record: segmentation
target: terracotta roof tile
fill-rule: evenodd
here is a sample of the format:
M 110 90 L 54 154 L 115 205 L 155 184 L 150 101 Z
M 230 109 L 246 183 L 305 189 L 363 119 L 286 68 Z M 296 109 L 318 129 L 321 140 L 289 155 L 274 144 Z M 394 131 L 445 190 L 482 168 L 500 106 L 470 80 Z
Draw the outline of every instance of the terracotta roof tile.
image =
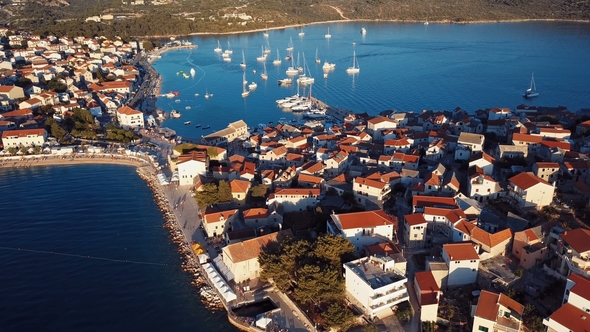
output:
M 447 254 L 450 260 L 452 261 L 475 260 L 479 260 L 479 256 L 471 243 L 450 243 L 443 245 L 443 249 Z
M 354 229 L 358 228 L 379 226 L 388 225 L 393 225 L 392 216 L 388 215 L 382 210 L 377 210 L 371 211 L 356 212 L 343 214 L 339 214 L 335 215 L 338 219 L 343 229 Z
M 590 230 L 579 228 L 577 229 L 571 230 L 561 234 L 560 237 L 565 241 L 577 252 L 581 254 L 590 251 Z
M 521 189 L 526 190 L 540 183 L 542 183 L 551 186 L 548 182 L 537 176 L 531 173 L 527 172 L 522 172 L 508 179 L 512 183 Z
M 404 218 L 406 222 L 409 226 L 413 226 L 417 225 L 426 224 L 427 222 L 423 214 L 419 213 L 416 213 L 412 214 L 408 214 L 404 216 Z
M 554 313 L 550 315 L 548 319 L 556 322 L 563 326 L 568 330 L 572 332 L 585 332 L 590 331 L 590 314 L 589 314 L 582 310 L 569 303 L 565 303 L 558 309 Z

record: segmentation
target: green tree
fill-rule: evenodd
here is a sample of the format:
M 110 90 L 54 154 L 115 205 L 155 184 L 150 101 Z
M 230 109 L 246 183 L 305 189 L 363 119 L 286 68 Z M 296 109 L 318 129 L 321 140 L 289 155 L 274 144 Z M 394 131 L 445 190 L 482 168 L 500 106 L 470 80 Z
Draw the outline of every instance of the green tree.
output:
M 322 313 L 322 317 L 324 318 L 327 327 L 333 328 L 339 331 L 345 331 L 353 324 L 354 320 L 354 315 L 348 307 L 344 307 L 338 303 L 332 303 L 325 312 Z
M 297 279 L 297 287 L 295 292 L 295 296 L 297 300 L 303 303 L 319 303 L 331 301 L 338 301 L 343 299 L 345 294 L 340 269 L 334 266 L 322 266 L 309 264 L 302 267 L 298 272 L 299 276 Z
M 375 324 L 367 324 L 362 327 L 361 332 L 378 332 L 379 329 L 378 328 Z M 435 332 L 433 331 L 427 331 L 430 332 Z
M 265 198 L 268 190 L 268 185 L 262 184 L 260 184 L 251 188 L 251 196 L 254 197 L 259 198 Z
M 354 253 L 355 249 L 351 242 L 347 239 L 340 236 L 336 236 L 332 234 L 325 234 L 327 235 L 320 236 L 315 243 L 314 253 L 316 257 L 326 260 L 332 264 L 337 265 L 341 265 L 343 261 L 342 260 L 345 255 L 349 255 Z
M 142 45 L 144 50 L 147 52 L 152 51 L 154 48 L 154 44 L 153 46 L 152 42 L 148 41 L 144 41 Z
M 219 203 L 217 185 L 213 183 L 209 183 L 202 186 L 203 191 L 195 191 L 195 198 L 199 207 L 199 208 L 203 208 L 214 205 Z
M 19 150 L 15 147 L 10 147 L 9 146 L 8 151 L 11 155 L 15 155 L 18 151 Z
M 411 307 L 407 301 L 397 304 L 397 308 L 395 314 L 398 320 L 403 322 L 411 319 L 413 313 Z M 449 310 L 448 307 L 447 310 Z
M 258 261 L 261 267 L 263 267 L 260 276 L 261 280 L 266 281 L 273 281 L 275 285 L 280 291 L 285 292 L 290 288 L 291 284 L 291 277 L 289 272 L 284 268 L 283 261 L 278 255 L 269 253 L 263 251 L 258 258 Z
M 232 194 L 231 189 L 227 181 L 222 180 L 219 182 L 218 189 L 218 196 L 219 202 L 228 202 L 232 200 Z

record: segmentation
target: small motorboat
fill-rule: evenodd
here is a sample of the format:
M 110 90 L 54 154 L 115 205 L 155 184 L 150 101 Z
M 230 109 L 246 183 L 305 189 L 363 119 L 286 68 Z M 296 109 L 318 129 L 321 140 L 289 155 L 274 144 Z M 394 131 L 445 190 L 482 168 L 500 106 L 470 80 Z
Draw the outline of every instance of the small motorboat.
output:
M 211 127 L 208 125 L 201 128 L 204 129 L 202 130 L 208 129 Z
M 188 125 L 192 122 L 190 121 L 186 121 L 185 120 L 184 125 Z
M 201 127 L 201 124 L 197 124 L 196 126 L 195 124 L 195 128 L 197 128 Z

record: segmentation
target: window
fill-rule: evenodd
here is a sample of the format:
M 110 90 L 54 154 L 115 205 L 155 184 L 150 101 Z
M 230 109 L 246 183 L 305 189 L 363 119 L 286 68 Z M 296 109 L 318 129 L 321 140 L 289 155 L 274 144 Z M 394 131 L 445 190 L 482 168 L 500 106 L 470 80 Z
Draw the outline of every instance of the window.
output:
M 480 325 L 478 329 L 480 331 L 484 332 L 488 332 L 488 328 Z

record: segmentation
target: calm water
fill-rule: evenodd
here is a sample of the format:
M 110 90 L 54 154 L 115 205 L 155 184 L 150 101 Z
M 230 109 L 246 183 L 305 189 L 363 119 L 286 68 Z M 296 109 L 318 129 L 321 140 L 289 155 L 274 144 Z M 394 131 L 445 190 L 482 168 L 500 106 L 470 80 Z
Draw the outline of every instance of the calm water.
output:
M 312 76 L 317 81 L 313 86 L 313 95 L 331 105 L 359 112 L 366 111 L 372 115 L 386 109 L 397 109 L 401 111 L 419 111 L 423 109 L 451 110 L 458 106 L 470 111 L 490 107 L 514 107 L 523 103 L 545 106 L 565 105 L 574 110 L 590 106 L 590 24 L 545 22 L 486 24 L 473 25 L 370 23 L 362 23 L 314 25 L 305 28 L 305 35 L 300 38 L 296 29 L 270 31 L 268 40 L 260 33 L 224 36 L 190 37 L 191 41 L 198 44 L 198 49 L 174 51 L 163 54 L 153 65 L 163 76 L 162 92 L 177 91 L 181 93 L 178 104 L 172 99 L 160 98 L 157 105 L 164 110 L 179 109 L 183 115 L 181 120 L 167 120 L 164 125 L 175 129 L 183 136 L 197 137 L 210 131 L 195 128 L 194 124 L 211 125 L 211 130 L 223 128 L 231 121 L 243 118 L 251 126 L 285 117 L 290 120 L 294 115 L 277 108 L 275 100 L 297 93 L 296 85 L 289 88 L 277 86 L 277 80 L 286 77 L 285 70 L 290 65 L 284 58 L 291 37 L 293 42 L 295 63 L 299 52 L 302 65 L 304 53 Z M 239 67 L 243 49 L 247 63 L 246 80 L 258 82 L 258 88 L 245 99 L 241 98 L 243 70 Z M 269 80 L 265 82 L 259 78 L 264 66 L 255 59 L 262 53 L 261 46 L 269 46 L 272 51 L 266 62 Z M 529 84 L 533 71 L 540 96 L 529 102 L 521 96 Z M 231 63 L 226 63 L 213 50 L 217 45 L 217 39 L 225 50 L 229 41 L 233 54 Z M 345 71 L 352 63 L 353 51 L 356 51 L 361 70 L 358 75 L 348 75 Z M 325 80 L 321 69 L 324 60 L 335 63 L 337 68 Z M 181 70 L 188 73 L 191 68 L 196 68 L 196 77 L 185 79 L 175 73 Z M 277 47 L 283 61 L 279 67 L 273 65 Z M 206 91 L 215 95 L 209 100 L 202 98 Z M 323 38 L 329 25 L 332 39 Z M 316 48 L 322 63 L 315 64 Z M 364 26 L 368 33 L 362 37 L 359 29 Z M 192 125 L 184 127 L 183 122 L 191 119 Z
M 0 246 L 114 259 L 164 264 L 157 265 L 117 262 L 51 254 L 0 249 L 0 331 L 235 331 L 223 313 L 211 314 L 201 305 L 195 288 L 190 285 L 190 277 L 180 269 L 180 260 L 174 244 L 169 241 L 167 230 L 162 227 L 162 215 L 153 203 L 151 192 L 131 167 L 102 165 L 85 165 L 66 167 L 43 167 L 27 169 L 0 170 L 0 188 L 3 198 L 0 202 Z

